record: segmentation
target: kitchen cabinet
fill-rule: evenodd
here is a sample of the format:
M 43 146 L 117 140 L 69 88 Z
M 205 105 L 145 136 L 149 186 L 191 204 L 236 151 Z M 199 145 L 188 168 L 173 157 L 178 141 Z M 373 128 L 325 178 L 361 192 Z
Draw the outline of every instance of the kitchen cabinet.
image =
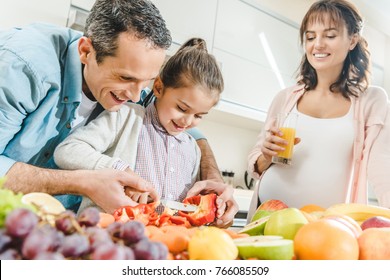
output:
M 0 28 L 6 28 L 24 25 L 34 22 L 43 22 L 66 26 L 71 0 L 58 0 L 54 1 L 50 0 L 14 0 L 12 1 L 2 1 L 0 12 Z
M 71 0 L 71 2 L 72 6 L 73 6 L 86 11 L 90 11 L 90 10 L 95 2 L 95 0 Z
M 225 0 L 219 2 L 214 43 L 214 48 L 221 49 L 240 57 L 271 69 L 274 60 L 279 71 L 287 75 L 292 75 L 299 64 L 300 59 L 298 27 L 290 25 L 278 19 L 255 7 L 251 6 L 244 2 L 235 0 Z
M 294 83 L 295 72 L 299 65 L 301 56 L 299 48 L 298 35 L 298 28 L 280 20 L 255 7 L 241 1 L 232 0 L 219 1 L 214 40 L 213 52 L 222 65 L 222 69 L 225 80 L 225 90 L 223 94 L 223 99 L 240 104 L 262 112 L 266 112 L 273 98 L 281 89 Z
M 212 47 L 214 32 L 214 27 L 218 0 L 199 0 L 195 1 L 189 0 L 152 0 L 152 1 L 160 11 L 166 22 L 167 26 L 171 33 L 174 43 L 181 45 L 190 38 L 195 37 L 202 37 L 206 42 L 210 50 Z
M 222 95 L 223 101 L 232 103 L 247 109 L 253 111 L 253 116 L 261 114 L 262 119 L 260 120 L 264 121 L 269 106 L 273 98 L 283 87 L 274 72 L 269 68 L 263 65 L 239 57 L 222 50 L 214 49 L 214 54 L 221 63 L 222 67 L 222 71 L 225 83 L 225 89 Z M 279 76 L 290 84 L 293 83 L 292 79 L 286 75 L 281 76 Z M 259 114 L 254 113 L 258 110 Z

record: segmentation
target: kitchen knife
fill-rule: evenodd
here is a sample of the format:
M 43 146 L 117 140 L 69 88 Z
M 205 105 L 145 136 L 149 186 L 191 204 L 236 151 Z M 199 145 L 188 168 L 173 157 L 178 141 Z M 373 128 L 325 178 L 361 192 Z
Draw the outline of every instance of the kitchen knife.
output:
M 189 212 L 193 212 L 197 210 L 198 207 L 195 205 L 190 204 L 186 204 L 175 201 L 165 199 L 161 199 L 160 201 L 162 205 L 171 209 L 183 211 Z

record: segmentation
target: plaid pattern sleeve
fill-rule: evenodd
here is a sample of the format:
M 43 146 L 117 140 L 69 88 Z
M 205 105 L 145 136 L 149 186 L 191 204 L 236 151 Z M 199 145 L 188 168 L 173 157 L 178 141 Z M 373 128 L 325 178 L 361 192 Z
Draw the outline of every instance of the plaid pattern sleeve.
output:
M 114 162 L 112 167 L 114 168 L 112 169 L 115 169 L 123 171 L 130 167 L 129 164 L 128 164 L 125 162 L 121 160 L 116 160 L 118 161 Z

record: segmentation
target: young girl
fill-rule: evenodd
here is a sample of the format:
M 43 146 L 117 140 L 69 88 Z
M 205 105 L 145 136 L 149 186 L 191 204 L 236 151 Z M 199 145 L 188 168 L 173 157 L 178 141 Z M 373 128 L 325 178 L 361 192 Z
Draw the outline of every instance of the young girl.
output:
M 60 144 L 56 150 L 54 155 L 56 163 L 60 168 L 69 169 L 95 169 L 112 168 L 134 172 L 154 185 L 160 197 L 172 200 L 183 201 L 188 191 L 197 180 L 200 160 L 200 151 L 193 137 L 186 133 L 187 129 L 197 126 L 202 118 L 218 101 L 223 88 L 223 78 L 215 58 L 207 52 L 206 44 L 203 39 L 193 38 L 184 44 L 166 63 L 154 83 L 153 92 L 155 99 L 147 108 L 134 104 L 128 104 L 115 112 L 105 111 L 96 119 L 84 127 L 78 129 Z M 133 199 L 141 203 L 146 203 L 147 197 L 138 193 L 129 192 Z M 88 198 L 84 197 L 79 211 L 93 203 Z
M 255 191 L 250 210 L 249 219 L 259 200 L 278 199 L 283 201 L 291 207 L 301 207 L 307 204 L 316 204 L 326 208 L 333 204 L 345 202 L 354 202 L 367 203 L 367 178 L 373 186 L 380 205 L 390 207 L 390 178 L 387 173 L 390 168 L 389 131 L 388 100 L 385 91 L 378 87 L 368 86 L 370 61 L 366 42 L 361 34 L 363 25 L 362 18 L 356 8 L 349 2 L 342 0 L 322 0 L 314 3 L 304 17 L 300 30 L 301 42 L 305 50 L 300 69 L 298 85 L 283 90 L 276 96 L 269 110 L 265 126 L 248 158 L 248 169 L 254 178 L 261 179 Z M 285 143 L 274 123 L 275 115 L 280 112 L 294 112 L 299 115 L 296 144 L 300 142 L 295 148 L 292 166 L 271 165 L 271 157 L 284 148 Z

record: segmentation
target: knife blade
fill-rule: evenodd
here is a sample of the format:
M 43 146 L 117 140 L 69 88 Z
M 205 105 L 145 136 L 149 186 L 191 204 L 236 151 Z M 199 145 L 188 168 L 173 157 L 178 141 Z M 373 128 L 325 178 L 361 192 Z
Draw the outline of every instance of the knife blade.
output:
M 162 205 L 171 209 L 183 211 L 189 212 L 193 212 L 197 210 L 198 208 L 196 205 L 180 203 L 180 202 L 165 199 L 161 199 L 160 201 Z

